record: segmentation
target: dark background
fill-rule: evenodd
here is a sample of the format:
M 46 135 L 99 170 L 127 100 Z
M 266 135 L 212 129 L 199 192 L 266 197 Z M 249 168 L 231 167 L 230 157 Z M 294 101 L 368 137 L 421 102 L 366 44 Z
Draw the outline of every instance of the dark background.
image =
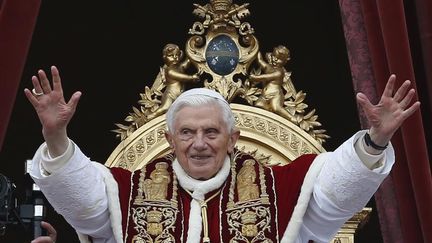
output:
M 169 42 L 183 47 L 188 37 L 188 30 L 197 19 L 192 13 L 194 2 L 204 5 L 207 1 L 115 1 L 111 0 L 75 1 L 64 1 L 44 0 L 42 4 L 22 80 L 3 147 L 0 153 L 0 173 L 10 178 L 16 185 L 19 198 L 23 198 L 24 190 L 29 187 L 24 175 L 24 162 L 32 157 L 36 149 L 43 141 L 40 124 L 33 109 L 26 99 L 22 90 L 26 87 L 31 88 L 31 77 L 41 68 L 47 71 L 51 65 L 56 65 L 61 73 L 66 100 L 78 89 L 83 93 L 75 115 L 69 126 L 69 135 L 92 160 L 104 162 L 119 142 L 111 130 L 116 128 L 114 123 L 121 123 L 139 99 L 139 93 L 152 83 L 163 63 L 161 57 L 162 47 Z M 254 28 L 263 52 L 267 52 L 277 45 L 285 45 L 291 50 L 291 62 L 285 67 L 292 72 L 292 78 L 297 90 L 307 92 L 306 101 L 310 109 L 315 108 L 323 127 L 331 137 L 323 146 L 328 150 L 333 150 L 360 128 L 357 112 L 339 10 L 338 1 L 281 1 L 250 1 L 251 16 L 246 19 Z M 58 243 L 79 242 L 72 228 L 48 206 L 47 220 L 55 225 L 59 233 Z M 356 242 L 382 242 L 375 208 L 368 224 L 357 233 Z M 18 226 L 9 226 L 5 236 L 0 236 L 0 242 L 29 242 L 32 236 Z M 374 207 L 373 199 L 368 205 Z M 234 1 L 239 4 L 247 1 Z

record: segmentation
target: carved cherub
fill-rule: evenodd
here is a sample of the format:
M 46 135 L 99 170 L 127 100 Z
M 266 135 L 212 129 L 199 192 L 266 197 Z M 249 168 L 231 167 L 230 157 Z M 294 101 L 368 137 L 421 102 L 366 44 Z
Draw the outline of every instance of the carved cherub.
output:
M 162 85 L 166 86 L 164 92 L 162 96 L 161 104 L 157 110 L 147 116 L 148 120 L 163 114 L 165 113 L 173 102 L 184 90 L 184 84 L 190 82 L 196 82 L 200 80 L 201 71 L 191 75 L 186 73 L 187 68 L 191 65 L 189 58 L 185 58 L 183 62 L 180 61 L 183 59 L 183 52 L 177 45 L 173 44 L 167 44 L 163 49 L 163 58 L 165 65 L 161 69 L 159 77 L 153 85 L 153 87 Z
M 290 78 L 290 73 L 285 70 L 284 66 L 290 59 L 290 51 L 284 46 L 280 45 L 280 46 L 275 47 L 271 53 L 266 53 L 267 62 L 263 58 L 261 53 L 258 52 L 257 61 L 261 69 L 261 74 L 250 74 L 249 79 L 252 82 L 259 82 L 263 83 L 263 90 L 261 95 L 255 103 L 256 106 L 276 113 L 292 121 L 294 120 L 293 114 L 291 114 L 283 107 L 285 99 L 297 94 Z M 282 93 L 284 88 L 286 90 L 286 94 Z

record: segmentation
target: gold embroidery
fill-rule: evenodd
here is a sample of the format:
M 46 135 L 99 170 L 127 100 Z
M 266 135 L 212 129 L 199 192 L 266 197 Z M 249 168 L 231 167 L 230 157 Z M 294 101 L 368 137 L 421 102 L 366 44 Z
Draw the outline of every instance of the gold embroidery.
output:
M 140 239 L 143 242 L 149 243 L 166 242 L 175 242 L 175 239 L 171 231 L 175 228 L 175 225 L 178 211 L 170 207 L 162 207 L 162 204 L 158 207 L 149 205 L 135 208 L 132 208 L 132 217 L 135 224 L 135 229 L 138 233 L 134 238 Z
M 242 234 L 247 237 L 253 237 L 257 235 L 258 233 L 258 228 L 256 225 L 257 218 L 256 213 L 248 210 L 242 214 L 241 219 L 243 225 L 242 226 Z
M 175 238 L 173 234 L 179 211 L 178 208 L 178 184 L 175 175 L 168 171 L 169 163 L 165 162 L 157 162 L 154 169 L 148 174 L 145 166 L 140 172 L 138 184 L 134 186 L 137 191 L 137 195 L 134 204 L 131 208 L 131 219 L 134 224 L 134 228 L 137 233 L 132 239 L 132 243 L 148 243 L 175 242 Z M 168 187 L 172 180 L 172 190 L 170 194 Z M 170 156 L 165 158 L 170 162 Z M 169 194 L 172 198 L 167 198 Z
M 237 175 L 236 168 L 236 163 L 235 161 L 241 156 L 241 152 L 237 150 L 233 153 L 232 152 L 230 156 L 231 170 L 231 180 L 229 193 L 228 198 L 227 208 L 229 209 L 234 207 L 234 187 L 233 187 L 235 184 Z
M 161 222 L 162 218 L 162 214 L 161 212 L 156 210 L 151 210 L 153 211 L 149 211 L 147 215 L 147 223 L 148 221 L 147 228 L 147 232 L 151 235 L 155 236 L 161 234 L 163 229 L 162 226 Z
M 134 204 L 139 205 L 143 205 L 144 201 L 144 195 L 143 197 L 144 189 L 144 182 L 146 171 L 146 167 L 143 167 L 141 170 L 140 175 L 138 191 L 138 193 L 134 201 Z
M 146 199 L 151 200 L 167 200 L 167 193 L 168 185 L 171 181 L 169 172 L 167 171 L 168 165 L 166 162 L 160 162 L 155 165 L 155 169 L 151 172 L 150 177 L 152 179 L 146 179 L 144 182 L 144 191 Z
M 270 207 L 262 205 L 257 200 L 255 206 L 247 207 L 240 207 L 234 210 L 227 212 L 227 220 L 229 228 L 228 230 L 233 233 L 233 237 L 229 242 L 243 242 L 247 243 L 258 242 L 272 242 L 266 236 L 266 232 L 269 232 L 271 229 L 271 218 Z
M 255 161 L 251 159 L 249 159 L 244 162 L 242 167 L 237 176 L 237 190 L 238 194 L 239 202 L 257 199 L 259 198 L 259 192 L 258 187 L 255 183 L 256 178 L 256 174 L 254 166 L 255 165 Z
M 147 243 L 143 240 L 145 239 L 143 239 L 137 235 L 133 237 L 132 242 L 133 243 Z
M 264 172 L 264 168 L 262 164 L 259 164 L 259 172 L 260 178 L 261 194 L 260 198 L 262 203 L 265 204 L 270 204 L 269 200 L 269 196 L 267 193 L 266 181 Z
M 269 197 L 267 193 L 266 181 L 266 177 L 263 166 L 252 159 L 246 159 L 243 163 L 241 168 L 237 174 L 235 163 L 233 163 L 231 167 L 232 179 L 229 191 L 229 198 L 226 212 L 229 229 L 233 236 L 230 242 L 233 243 L 272 242 L 266 235 L 270 232 L 272 227 Z M 243 155 L 236 154 L 235 160 Z M 237 192 L 237 201 L 235 201 L 235 195 Z M 258 166 L 258 176 L 256 170 L 256 166 Z

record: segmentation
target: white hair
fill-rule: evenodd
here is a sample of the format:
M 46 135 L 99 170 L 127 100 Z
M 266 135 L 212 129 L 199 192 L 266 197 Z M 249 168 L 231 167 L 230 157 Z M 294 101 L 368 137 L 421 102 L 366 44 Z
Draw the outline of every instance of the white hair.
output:
M 174 122 L 178 111 L 187 106 L 194 107 L 209 105 L 215 105 L 219 107 L 222 113 L 223 119 L 226 125 L 228 132 L 234 131 L 235 125 L 235 121 L 234 116 L 230 107 L 228 103 L 218 92 L 205 88 L 196 88 L 184 92 L 177 98 L 169 108 L 166 114 L 167 127 L 169 132 L 174 132 Z

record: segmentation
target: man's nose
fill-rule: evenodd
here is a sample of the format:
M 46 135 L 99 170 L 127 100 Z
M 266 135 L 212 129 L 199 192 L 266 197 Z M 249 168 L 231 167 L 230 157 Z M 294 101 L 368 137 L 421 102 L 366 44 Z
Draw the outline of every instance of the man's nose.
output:
M 206 148 L 207 146 L 207 142 L 206 144 L 205 137 L 201 134 L 197 134 L 195 137 L 193 144 L 193 147 L 198 150 L 202 150 Z

